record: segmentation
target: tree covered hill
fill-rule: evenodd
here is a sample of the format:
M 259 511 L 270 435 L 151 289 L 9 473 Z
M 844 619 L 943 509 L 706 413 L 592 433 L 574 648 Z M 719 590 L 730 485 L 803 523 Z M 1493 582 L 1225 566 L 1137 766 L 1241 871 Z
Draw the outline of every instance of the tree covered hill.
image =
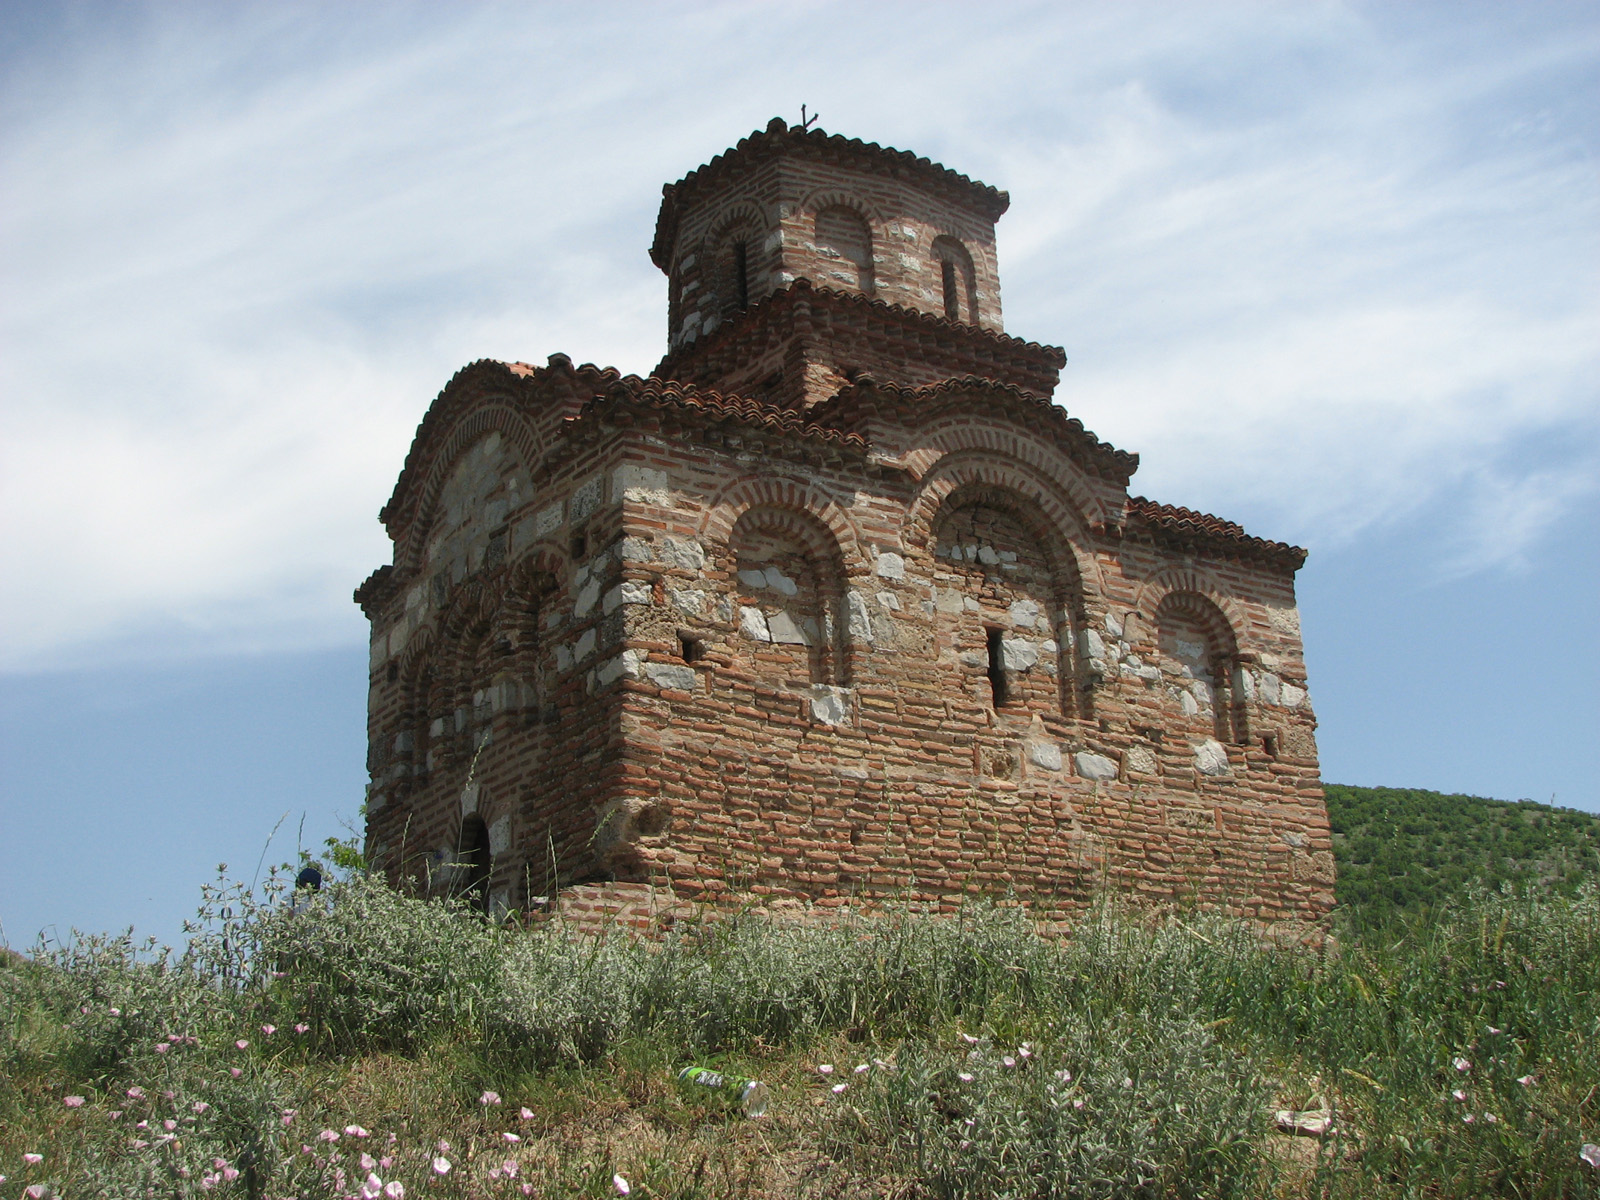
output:
M 1349 919 L 1364 927 L 1382 926 L 1402 914 L 1424 914 L 1474 882 L 1495 889 L 1506 883 L 1519 887 L 1533 883 L 1562 894 L 1571 894 L 1582 880 L 1600 878 L 1600 815 L 1525 801 L 1512 802 L 1422 790 L 1328 784 L 1325 788 L 1337 869 L 1336 897 Z

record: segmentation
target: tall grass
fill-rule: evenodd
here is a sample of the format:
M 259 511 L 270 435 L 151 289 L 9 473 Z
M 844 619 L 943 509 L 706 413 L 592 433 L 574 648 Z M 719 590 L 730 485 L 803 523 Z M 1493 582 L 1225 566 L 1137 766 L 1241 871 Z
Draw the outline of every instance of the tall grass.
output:
M 1024 911 L 978 905 L 949 920 L 894 913 L 821 927 L 739 916 L 685 929 L 660 943 L 569 936 L 561 926 L 495 926 L 450 903 L 416 900 L 358 876 L 297 907 L 223 883 L 209 890 L 188 948 L 178 955 L 116 937 L 81 937 L 0 969 L 0 1199 L 33 1187 L 72 1196 L 350 1196 L 378 1187 L 445 1196 L 614 1194 L 613 1168 L 630 1172 L 638 1195 L 893 1194 L 951 1197 L 1600 1196 L 1600 1173 L 1578 1155 L 1600 1137 L 1600 893 L 1561 898 L 1477 893 L 1385 941 L 1343 940 L 1316 949 L 1275 947 L 1244 924 L 1201 914 L 1167 918 L 1101 904 L 1060 941 L 1039 939 Z M 752 1069 L 776 1084 L 775 1110 L 755 1126 L 673 1091 L 671 1069 L 693 1058 Z M 1319 1141 L 1274 1132 L 1274 1110 L 1329 1109 L 1334 1129 Z

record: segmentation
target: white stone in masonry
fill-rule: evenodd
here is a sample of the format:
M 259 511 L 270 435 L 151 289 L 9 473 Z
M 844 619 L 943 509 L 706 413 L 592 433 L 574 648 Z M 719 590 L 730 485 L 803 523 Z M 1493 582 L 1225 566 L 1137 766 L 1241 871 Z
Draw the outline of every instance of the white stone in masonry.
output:
M 744 636 L 754 641 L 771 642 L 771 636 L 766 618 L 759 608 L 740 606 L 740 627 Z
M 1208 776 L 1221 776 L 1229 773 L 1229 764 L 1226 749 L 1216 739 L 1207 739 L 1194 748 L 1194 759 L 1197 770 Z
M 1118 774 L 1118 764 L 1108 757 L 1090 752 L 1078 752 L 1075 756 L 1075 764 L 1078 776 L 1095 781 L 1105 781 L 1115 779 Z

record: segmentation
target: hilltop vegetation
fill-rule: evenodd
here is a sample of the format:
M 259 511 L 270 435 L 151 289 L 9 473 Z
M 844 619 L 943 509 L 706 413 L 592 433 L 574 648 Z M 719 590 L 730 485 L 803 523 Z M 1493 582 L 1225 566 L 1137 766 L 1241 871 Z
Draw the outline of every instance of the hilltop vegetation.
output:
M 1572 895 L 1583 881 L 1600 878 L 1600 815 L 1524 801 L 1512 802 L 1419 790 L 1329 784 L 1325 787 L 1336 861 L 1336 897 L 1343 922 L 1357 929 L 1379 929 L 1403 917 L 1427 916 L 1474 884 L 1493 890 L 1534 886 L 1547 894 Z
M 1064 942 L 1040 940 L 1023 911 L 978 905 L 952 920 L 893 913 L 829 928 L 778 924 L 750 916 L 679 929 L 662 944 L 569 938 L 559 926 L 497 927 L 450 903 L 410 899 L 356 875 L 300 911 L 226 887 L 208 892 L 202 928 L 185 953 L 169 959 L 121 938 L 85 937 L 0 967 L 0 1176 L 0 1196 L 139 1197 L 515 1197 L 520 1196 L 843 1197 L 1596 1197 L 1599 1159 L 1600 891 L 1581 888 L 1573 897 L 1469 895 L 1391 941 L 1275 948 L 1242 923 L 1200 913 L 1161 919 L 1102 905 Z M 776 1099 L 758 1122 L 674 1086 L 675 1070 L 695 1060 L 768 1080 Z M 1276 1130 L 1278 1110 L 1325 1110 L 1325 1137 L 1289 1137 Z
M 1595 820 L 1577 812 L 1392 789 L 1329 788 L 1341 873 L 1339 939 L 1319 946 L 1264 944 L 1255 928 L 1208 913 L 1157 916 L 1101 902 L 1064 941 L 1041 940 L 1021 909 L 977 904 L 950 920 L 894 912 L 829 927 L 776 924 L 752 915 L 681 926 L 661 943 L 570 937 L 560 925 L 494 925 L 455 903 L 406 897 L 362 876 L 354 847 L 334 845 L 346 876 L 310 904 L 288 905 L 275 879 L 261 896 L 225 881 L 208 889 L 188 948 L 175 954 L 122 937 L 84 936 L 0 962 L 0 1197 L 280 1198 L 697 1197 L 1186 1198 L 1600 1197 L 1600 885 L 1593 883 Z M 676 1070 L 692 1061 L 767 1080 L 775 1100 L 759 1121 L 675 1085 Z

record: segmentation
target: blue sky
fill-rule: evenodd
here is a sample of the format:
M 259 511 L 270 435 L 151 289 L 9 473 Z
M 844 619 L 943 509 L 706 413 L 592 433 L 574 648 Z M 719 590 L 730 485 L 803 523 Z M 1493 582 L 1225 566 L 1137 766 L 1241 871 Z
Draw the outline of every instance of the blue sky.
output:
M 218 861 L 246 877 L 353 818 L 363 784 L 364 626 L 349 592 L 389 551 L 377 519 L 425 406 L 458 367 L 483 356 L 541 362 L 554 351 L 644 374 L 665 348 L 665 282 L 645 256 L 661 188 L 777 114 L 794 121 L 805 102 L 828 130 L 917 151 L 1013 194 L 998 233 L 1007 331 L 1068 349 L 1059 400 L 1100 436 L 1143 455 L 1134 489 L 1311 549 L 1299 588 L 1326 779 L 1600 806 L 1600 182 L 1600 8 L 1592 4 L 468 4 L 5 4 L 0 26 L 0 394 L 0 923 L 14 946 L 40 931 L 127 925 L 170 939 Z

